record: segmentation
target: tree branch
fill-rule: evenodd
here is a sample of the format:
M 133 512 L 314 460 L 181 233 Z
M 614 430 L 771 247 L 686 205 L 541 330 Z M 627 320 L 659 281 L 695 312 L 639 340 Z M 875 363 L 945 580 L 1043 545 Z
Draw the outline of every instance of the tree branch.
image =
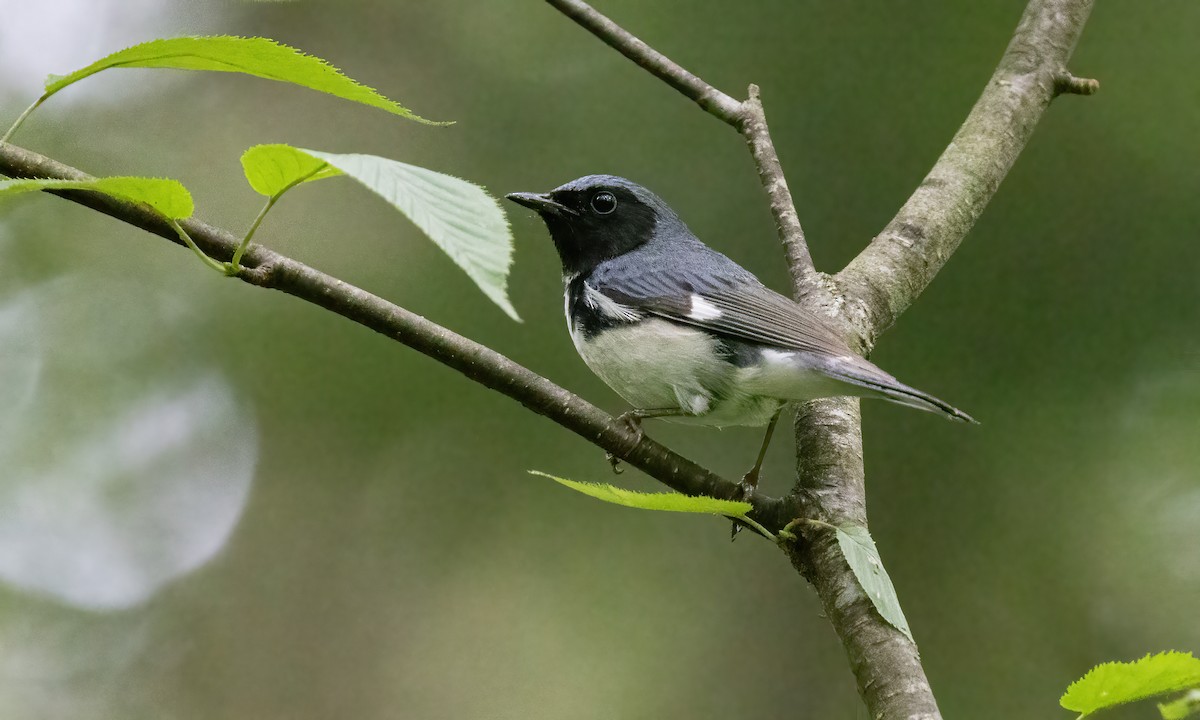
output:
M 1093 93 L 1099 83 L 1074 78 L 1064 68 L 1091 8 L 1091 0 L 1031 0 L 998 69 L 963 126 L 925 181 L 879 237 L 833 281 L 830 293 L 818 285 L 823 276 L 814 269 L 753 85 L 736 123 L 727 105 L 710 101 L 716 91 L 579 0 L 547 0 L 610 45 L 740 131 L 749 143 L 787 251 L 797 298 L 824 311 L 830 323 L 864 350 L 913 302 L 961 242 L 1012 165 L 1050 101 L 1060 92 Z M 803 525 L 804 541 L 788 547 L 793 566 L 813 584 L 841 641 L 871 717 L 935 720 L 941 717 L 914 644 L 879 616 L 847 565 L 833 536 L 819 526 Z M 867 526 L 860 414 L 856 398 L 831 398 L 801 405 L 796 415 L 797 481 L 784 516 Z
M 683 494 L 730 498 L 741 492 L 739 487 L 643 435 L 639 437 L 623 424 L 595 406 L 505 356 L 381 298 L 259 245 L 251 245 L 243 260 L 243 271 L 237 276 L 248 284 L 278 290 L 319 306 L 402 343 L 521 403 Z M 142 206 L 118 200 L 104 194 L 79 191 L 53 191 L 58 195 L 181 245 L 181 240 L 157 214 Z M 6 143 L 0 143 L 0 173 L 15 178 L 91 179 L 86 173 L 31 151 Z M 180 223 L 204 252 L 215 259 L 230 260 L 241 240 L 228 231 L 192 219 Z M 784 525 L 781 500 L 756 493 L 750 500 L 755 509 L 751 517 L 773 532 Z
M 879 237 L 833 280 L 842 294 L 834 322 L 840 322 L 843 333 L 866 349 L 920 294 L 962 241 L 1006 175 L 1051 100 L 1061 89 L 1060 78 L 1090 10 L 1092 0 L 1031 0 L 998 67 L 966 121 L 920 187 Z M 880 618 L 851 575 L 832 538 L 810 529 L 790 553 L 793 565 L 812 582 L 843 645 L 872 718 L 918 718 L 933 720 L 941 717 L 914 644 Z M 809 403 L 797 415 L 798 471 L 791 515 L 838 523 L 867 524 L 860 417 L 856 399 L 837 398 Z
M 746 102 L 738 101 L 702 80 L 645 43 L 581 0 L 547 0 L 547 2 L 607 44 L 696 103 L 707 112 L 737 129 L 747 142 L 759 174 L 761 183 L 768 196 L 780 240 L 784 245 L 797 297 L 803 297 L 820 288 L 809 250 L 788 185 L 770 135 L 757 85 L 750 85 Z
M 1092 0 L 1033 0 L 1028 6 L 1001 61 L 965 122 L 925 179 L 893 219 L 862 253 L 834 278 L 849 300 L 847 311 L 869 347 L 920 294 L 949 259 L 983 211 L 1032 134 L 1039 119 L 1055 96 L 1062 92 L 1094 92 L 1099 82 L 1074 78 L 1065 69 L 1091 8 Z
M 663 55 L 581 0 L 547 0 L 549 4 L 589 31 L 611 47 L 701 106 L 704 110 L 736 128 L 741 127 L 743 111 L 742 103 L 717 89 Z

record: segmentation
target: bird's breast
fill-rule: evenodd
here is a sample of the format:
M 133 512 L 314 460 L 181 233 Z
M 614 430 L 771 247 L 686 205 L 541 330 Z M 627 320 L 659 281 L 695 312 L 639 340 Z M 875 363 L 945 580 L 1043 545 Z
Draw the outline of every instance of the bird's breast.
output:
M 575 293 L 568 284 L 565 301 L 566 317 L 572 340 L 579 355 L 594 373 L 635 408 L 646 409 L 680 408 L 694 417 L 678 420 L 708 425 L 762 425 L 768 421 L 780 404 L 775 398 L 747 394 L 737 380 L 747 371 L 744 365 L 757 359 L 758 350 L 726 342 L 702 329 L 641 313 L 611 300 L 580 282 Z
M 704 414 L 710 409 L 716 389 L 724 384 L 730 368 L 715 352 L 713 339 L 704 332 L 656 318 L 647 318 L 634 323 L 609 328 L 590 335 L 577 331 L 571 334 L 577 350 L 590 369 L 614 390 L 634 406 L 642 409 L 681 408 L 693 414 Z
M 565 293 L 565 308 L 568 325 L 573 337 L 578 334 L 588 338 L 608 330 L 633 323 L 642 318 L 642 313 L 609 298 L 591 286 L 582 278 L 575 278 L 567 281 Z

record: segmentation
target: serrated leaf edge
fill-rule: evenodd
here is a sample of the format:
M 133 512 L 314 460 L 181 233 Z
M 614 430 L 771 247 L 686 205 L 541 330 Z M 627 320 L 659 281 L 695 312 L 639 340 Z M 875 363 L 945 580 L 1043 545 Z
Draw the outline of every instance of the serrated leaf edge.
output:
M 693 514 L 715 515 L 738 518 L 743 518 L 753 509 L 749 503 L 719 499 L 706 496 L 690 496 L 671 491 L 653 493 L 633 490 L 605 483 L 594 483 L 570 480 L 537 470 L 528 470 L 529 474 L 550 479 L 570 489 L 598 500 L 612 504 L 635 509 L 669 512 L 679 512 Z M 615 491 L 614 495 L 630 498 L 659 498 L 668 497 L 691 498 L 719 505 L 727 505 L 730 512 L 713 509 L 663 508 L 645 507 L 626 503 L 603 497 L 599 497 L 579 488 L 582 487 L 595 488 L 607 491 Z
M 869 599 L 877 614 L 896 629 L 906 636 L 910 642 L 915 642 L 889 574 L 883 566 L 875 543 L 866 527 L 854 524 L 834 525 L 839 548 L 863 594 Z M 870 556 L 873 571 L 882 577 L 890 588 L 899 617 L 891 618 L 881 605 L 882 599 L 871 595 L 857 567 L 850 559 L 842 542 L 843 537 L 864 550 Z M 861 540 L 855 533 L 859 531 L 864 535 Z M 863 545 L 862 539 L 868 544 Z
M 1162 659 L 1197 660 L 1191 652 L 1170 650 L 1157 653 L 1148 653 L 1143 657 L 1130 661 L 1112 661 L 1104 662 L 1092 667 L 1081 677 L 1070 684 L 1060 698 L 1060 705 L 1065 709 L 1081 713 L 1081 718 L 1095 713 L 1101 710 L 1147 699 L 1174 692 L 1191 689 L 1194 685 L 1190 682 L 1179 684 L 1170 688 L 1156 691 L 1087 710 L 1067 705 L 1068 698 L 1073 693 L 1086 686 L 1090 678 L 1107 669 L 1123 669 L 1131 671 L 1141 663 L 1150 664 Z M 1200 663 L 1198 663 L 1196 683 L 1200 685 Z

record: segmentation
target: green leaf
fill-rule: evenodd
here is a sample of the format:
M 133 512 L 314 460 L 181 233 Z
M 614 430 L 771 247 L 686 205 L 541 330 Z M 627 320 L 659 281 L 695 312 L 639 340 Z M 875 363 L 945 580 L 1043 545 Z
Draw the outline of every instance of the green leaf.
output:
M 86 180 L 26 179 L 0 181 L 0 197 L 44 190 L 84 190 L 100 192 L 127 201 L 145 203 L 168 219 L 177 220 L 190 217 L 194 210 L 192 197 L 185 187 L 176 180 L 140 177 L 107 177 Z
M 479 287 L 490 299 L 515 320 L 521 320 L 507 297 L 507 278 L 512 259 L 512 239 L 507 217 L 497 201 L 479 186 L 451 176 L 377 156 L 357 154 L 336 154 L 297 149 L 336 168 L 367 187 L 409 218 L 437 244 Z
M 247 180 L 256 191 L 270 198 L 264 214 L 282 193 L 300 183 L 345 174 L 366 186 L 408 217 L 460 266 L 490 299 L 516 321 L 520 319 L 507 296 L 507 279 L 512 260 L 512 240 L 506 216 L 497 201 L 476 185 L 447 175 L 373 155 L 327 153 L 279 144 L 253 146 L 242 155 L 242 164 Z M 262 219 L 261 213 L 246 241 Z
M 1148 656 L 1132 662 L 1109 662 L 1094 667 L 1081 679 L 1070 685 L 1060 700 L 1061 707 L 1081 713 L 1081 717 L 1111 707 L 1159 695 L 1200 687 L 1200 660 L 1188 653 L 1170 651 Z
M 297 184 L 342 175 L 340 170 L 304 151 L 285 144 L 251 146 L 240 158 L 246 178 L 253 189 L 264 196 L 271 197 L 278 195 Z
M 136 203 L 143 203 L 162 216 L 183 242 L 190 249 L 209 267 L 217 272 L 226 273 L 227 265 L 207 256 L 177 221 L 191 216 L 194 210 L 193 201 L 190 194 L 182 184 L 172 179 L 137 177 L 107 177 L 85 180 L 31 179 L 0 181 L 0 197 L 44 190 L 80 190 L 100 192 L 119 199 Z
M 867 529 L 856 525 L 835 526 L 839 546 L 858 582 L 881 616 L 912 641 L 913 637 L 898 600 L 895 589 L 880 559 L 876 546 Z
M 45 98 L 71 84 L 105 69 L 121 67 L 158 68 L 236 72 L 297 85 L 384 110 L 397 115 L 429 124 L 437 124 L 420 117 L 374 90 L 347 77 L 326 61 L 270 39 L 258 37 L 203 36 L 156 39 L 115 52 L 83 68 L 62 76 L 52 75 L 47 78 Z
M 1191 715 L 1200 714 L 1200 689 L 1190 691 L 1183 696 L 1171 702 L 1157 704 L 1163 720 L 1183 720 Z
M 730 517 L 743 518 L 752 510 L 750 503 L 717 499 L 704 496 L 688 496 L 673 492 L 657 493 L 646 493 L 624 489 L 607 484 L 587 483 L 569 480 L 538 471 L 529 471 L 531 474 L 551 479 L 569 488 L 603 501 L 634 508 L 650 510 L 721 515 Z

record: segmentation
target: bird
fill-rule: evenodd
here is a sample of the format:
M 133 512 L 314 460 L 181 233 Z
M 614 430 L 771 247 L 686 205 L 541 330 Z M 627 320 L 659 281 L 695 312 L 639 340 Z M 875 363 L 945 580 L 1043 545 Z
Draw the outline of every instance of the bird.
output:
M 641 420 L 653 418 L 709 426 L 767 426 L 755 463 L 738 484 L 744 499 L 752 495 L 778 418 L 786 404 L 836 396 L 878 398 L 941 415 L 954 421 L 974 423 L 974 418 L 936 397 L 901 382 L 854 351 L 812 311 L 765 286 L 754 274 L 701 241 L 666 202 L 645 187 L 622 177 L 600 174 L 581 177 L 545 193 L 515 192 L 505 198 L 536 212 L 546 225 L 562 265 L 566 319 L 572 343 L 586 365 L 633 408 L 619 417 L 641 435 Z

